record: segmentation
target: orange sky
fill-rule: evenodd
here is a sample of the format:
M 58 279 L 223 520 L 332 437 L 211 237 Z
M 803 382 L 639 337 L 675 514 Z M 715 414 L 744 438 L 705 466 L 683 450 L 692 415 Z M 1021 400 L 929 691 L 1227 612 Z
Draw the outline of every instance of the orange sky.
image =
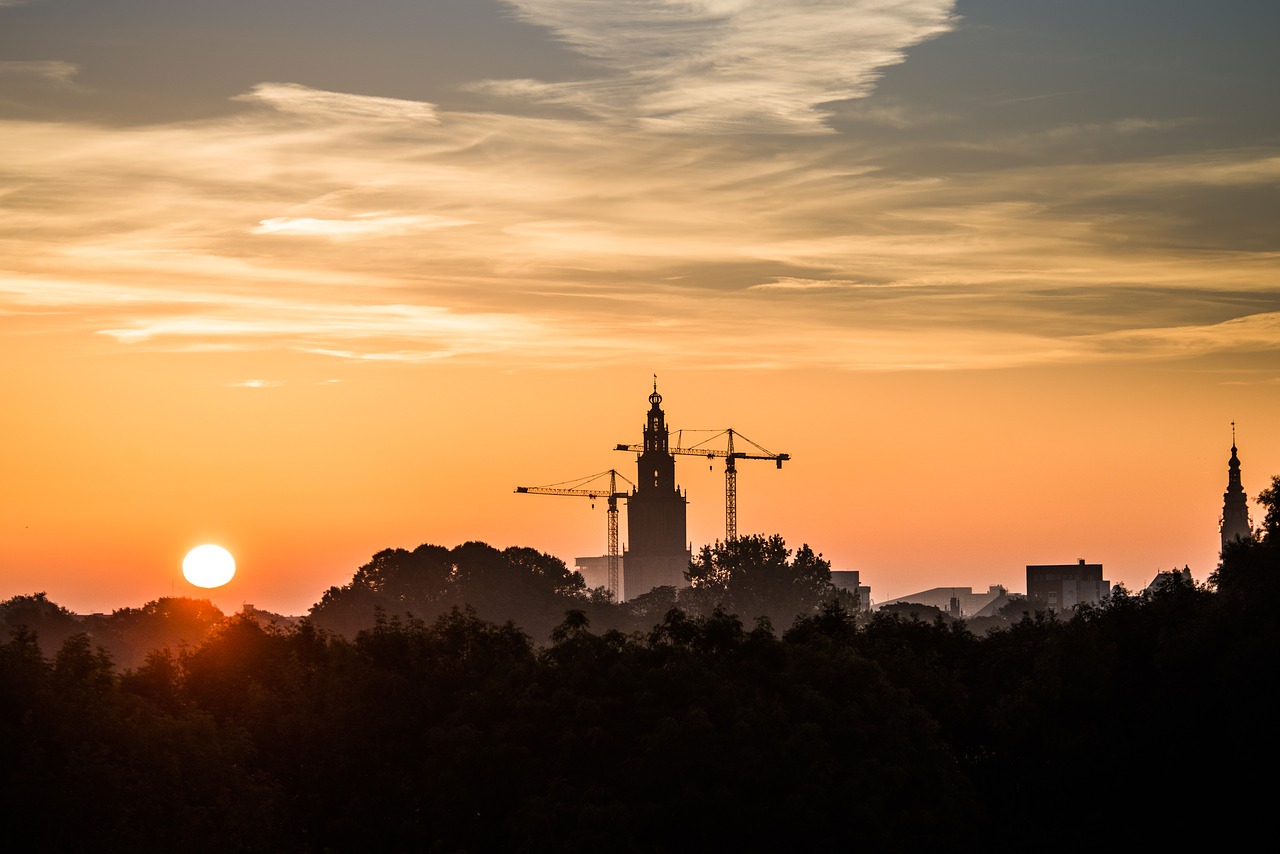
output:
M 782 469 L 747 462 L 740 473 L 739 529 L 809 543 L 843 569 L 860 569 L 878 601 L 937 585 L 1023 588 L 1025 563 L 1102 561 L 1108 578 L 1140 589 L 1158 569 L 1189 564 L 1199 580 L 1212 571 L 1233 419 L 1251 497 L 1280 471 L 1280 243 L 1280 119 L 1260 107 L 1280 77 L 1263 10 L 1205 13 L 1142 0 L 1119 10 L 1089 1 L 1068 11 L 990 2 L 725 2 L 594 4 L 557 0 L 337 4 L 323 17 L 279 0 L 265 18 L 242 4 L 97 7 L 8 1 L 0 12 L 0 598 L 41 590 L 76 611 L 108 610 L 172 593 L 204 595 L 181 580 L 181 556 L 199 542 L 219 542 L 237 555 L 240 573 L 214 600 L 299 614 L 380 548 L 478 540 L 543 549 L 567 559 L 604 550 L 603 507 L 510 492 L 633 463 L 612 445 L 638 441 L 653 372 L 672 428 L 731 428 L 794 459 Z M 680 458 L 694 547 L 723 533 L 722 470 Z

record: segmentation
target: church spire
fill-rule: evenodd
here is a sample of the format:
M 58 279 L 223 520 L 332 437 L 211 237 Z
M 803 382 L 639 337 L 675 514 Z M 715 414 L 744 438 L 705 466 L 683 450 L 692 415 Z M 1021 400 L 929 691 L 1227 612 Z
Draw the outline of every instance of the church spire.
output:
M 665 424 L 665 414 L 661 408 L 662 396 L 657 390 L 656 373 L 654 377 L 653 391 L 648 398 L 651 406 L 647 416 L 644 432 L 644 448 L 646 453 L 652 452 L 665 455 L 668 451 L 668 438 L 669 432 Z
M 1220 527 L 1221 547 L 1224 551 L 1229 543 L 1236 540 L 1247 540 L 1252 538 L 1252 530 L 1248 512 L 1247 497 L 1241 482 L 1241 466 L 1236 445 L 1235 424 L 1233 420 L 1231 455 L 1228 462 L 1228 483 L 1224 498 L 1223 512 Z

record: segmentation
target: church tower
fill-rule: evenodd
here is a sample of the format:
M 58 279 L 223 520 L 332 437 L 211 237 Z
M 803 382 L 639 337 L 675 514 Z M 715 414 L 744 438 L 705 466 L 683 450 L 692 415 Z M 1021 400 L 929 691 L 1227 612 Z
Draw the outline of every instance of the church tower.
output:
M 628 547 L 624 557 L 625 589 L 627 598 L 633 598 L 661 585 L 683 586 L 691 555 L 686 540 L 686 497 L 675 482 L 675 458 L 669 451 L 669 435 L 655 377 L 653 393 L 649 396 L 650 405 L 643 430 L 643 451 L 638 455 L 636 485 L 627 499 Z
M 1235 425 L 1232 421 L 1233 442 L 1228 467 L 1228 483 L 1224 498 L 1223 512 L 1220 526 L 1221 548 L 1225 551 L 1228 543 L 1238 539 L 1248 540 L 1253 536 L 1249 517 L 1246 494 L 1241 483 L 1241 467 L 1235 442 Z

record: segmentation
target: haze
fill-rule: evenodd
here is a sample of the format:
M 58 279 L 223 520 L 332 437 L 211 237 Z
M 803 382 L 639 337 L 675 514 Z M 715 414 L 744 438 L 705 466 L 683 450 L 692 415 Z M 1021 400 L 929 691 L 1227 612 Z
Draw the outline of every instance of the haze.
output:
M 604 506 L 518 497 L 511 490 L 631 464 L 613 445 L 637 442 L 654 372 L 672 428 L 732 428 L 793 460 L 783 469 L 744 463 L 739 476 L 739 530 L 810 544 L 838 569 L 858 569 L 880 601 L 939 584 L 1023 588 L 1026 563 L 1102 562 L 1109 578 L 1139 590 L 1158 570 L 1189 565 L 1199 581 L 1213 571 L 1233 419 L 1250 496 L 1280 472 L 1280 214 L 1280 114 L 1274 109 L 1280 8 L 1268 3 L 858 2 L 467 0 L 415 3 L 0 0 L 0 598 L 39 590 L 76 611 L 101 611 L 181 592 L 181 556 L 200 542 L 228 547 L 240 570 L 214 601 L 300 614 L 382 547 L 474 541 L 534 547 L 566 559 L 604 552 Z M 680 458 L 694 547 L 723 535 L 722 469 Z

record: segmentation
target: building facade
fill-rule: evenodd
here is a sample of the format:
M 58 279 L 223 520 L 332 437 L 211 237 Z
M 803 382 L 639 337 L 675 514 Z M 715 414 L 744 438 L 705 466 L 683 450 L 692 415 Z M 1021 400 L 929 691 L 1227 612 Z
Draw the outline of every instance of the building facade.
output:
M 660 586 L 685 587 L 691 552 L 687 540 L 686 513 L 687 498 L 675 481 L 675 456 L 669 452 L 669 432 L 655 381 L 643 432 L 642 452 L 637 456 L 637 480 L 627 500 L 627 520 L 628 542 L 624 555 L 625 575 L 623 585 L 626 599 L 632 599 Z
M 608 587 L 608 571 L 609 555 L 601 555 L 575 558 L 574 570 L 582 575 L 587 589 L 592 590 L 599 587 Z M 625 601 L 625 561 L 619 556 L 619 588 L 617 601 Z
M 856 594 L 858 598 L 858 606 L 860 611 L 870 611 L 872 606 L 870 586 L 860 584 L 860 570 L 831 570 L 831 582 L 834 587 Z
M 1101 564 L 1090 564 L 1079 558 L 1078 563 L 1062 565 L 1026 565 L 1028 605 L 1035 610 L 1068 610 L 1080 604 L 1101 602 L 1110 595 L 1110 583 L 1103 578 L 1103 568 Z

